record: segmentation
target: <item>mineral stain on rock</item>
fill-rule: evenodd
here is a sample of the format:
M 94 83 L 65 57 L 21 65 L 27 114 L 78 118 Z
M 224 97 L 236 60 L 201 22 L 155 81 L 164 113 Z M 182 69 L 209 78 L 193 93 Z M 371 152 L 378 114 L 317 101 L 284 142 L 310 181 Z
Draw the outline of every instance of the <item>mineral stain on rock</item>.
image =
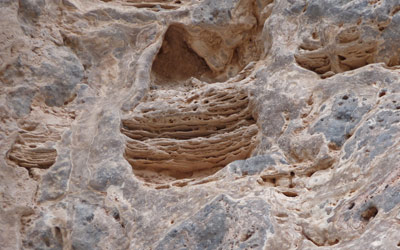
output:
M 90 0 L 84 1 L 0 0 L 0 249 L 382 249 L 399 249 L 400 215 L 400 44 L 400 4 L 394 0 L 353 1 L 311 0 L 303 1 L 281 0 Z

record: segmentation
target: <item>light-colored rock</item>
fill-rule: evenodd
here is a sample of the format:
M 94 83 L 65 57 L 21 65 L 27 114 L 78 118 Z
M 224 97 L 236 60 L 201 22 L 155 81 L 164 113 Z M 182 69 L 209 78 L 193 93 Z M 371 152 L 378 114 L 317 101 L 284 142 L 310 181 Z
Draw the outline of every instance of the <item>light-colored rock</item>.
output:
M 396 249 L 400 248 L 400 43 L 400 3 L 394 0 L 352 1 L 315 0 L 300 1 L 286 0 L 167 0 L 163 1 L 143 0 L 0 0 L 0 231 L 0 249 Z

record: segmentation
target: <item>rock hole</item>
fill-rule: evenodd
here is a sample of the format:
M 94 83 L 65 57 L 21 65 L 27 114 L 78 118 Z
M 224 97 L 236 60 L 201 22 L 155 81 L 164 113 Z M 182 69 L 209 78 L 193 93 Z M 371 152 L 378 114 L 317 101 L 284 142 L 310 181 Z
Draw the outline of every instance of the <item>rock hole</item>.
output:
M 296 197 L 299 195 L 297 193 L 288 191 L 283 192 L 281 193 L 288 197 Z
M 308 174 L 305 176 L 310 177 L 316 172 L 318 171 L 312 171 L 308 173 L 306 173 Z
M 379 97 L 382 97 L 386 95 L 386 90 L 381 90 L 379 93 Z
M 167 189 L 171 187 L 168 185 L 158 185 L 160 186 L 156 186 L 155 189 L 159 190 L 160 189 Z
M 370 206 L 361 213 L 361 218 L 365 221 L 369 221 L 377 215 L 378 211 L 378 209 L 374 206 Z
M 153 82 L 157 85 L 165 86 L 169 84 L 178 85 L 182 85 L 189 84 L 188 80 L 192 77 L 208 83 L 224 81 L 236 75 L 251 62 L 259 60 L 263 51 L 262 44 L 255 42 L 260 36 L 261 29 L 256 25 L 252 29 L 241 33 L 241 42 L 236 41 L 234 46 L 226 46 L 235 38 L 220 30 L 212 27 L 189 26 L 185 26 L 181 24 L 172 24 L 168 28 L 163 38 L 162 45 L 153 62 L 152 69 Z M 249 73 L 247 70 L 244 75 Z
M 307 105 L 311 106 L 311 104 L 312 106 L 314 102 L 313 99 L 313 95 L 310 95 L 310 96 L 307 101 Z
M 174 183 L 171 185 L 178 187 L 183 187 L 188 185 L 188 183 L 186 182 L 176 182 L 178 183 Z
M 94 214 L 91 214 L 89 215 L 85 218 L 87 222 L 92 222 L 94 218 Z
M 344 95 L 342 98 L 343 100 L 347 100 L 349 98 L 348 95 Z
M 391 12 L 390 16 L 391 15 L 392 16 L 396 14 L 396 13 L 400 11 L 400 5 L 396 5 L 398 6 L 395 6 Z
M 356 205 L 355 204 L 353 201 L 348 208 L 349 210 L 354 209 L 352 208 Z
M 340 150 L 340 147 L 337 145 L 335 144 L 337 143 L 331 142 L 328 144 L 328 148 L 331 150 L 335 151 Z
M 43 236 L 42 239 L 46 246 L 49 247 L 50 247 L 50 241 L 48 237 L 47 236 Z
M 74 101 L 77 96 L 77 95 L 75 92 L 72 96 L 71 94 L 71 97 L 62 104 L 67 105 L 70 103 Z
M 340 242 L 339 239 L 335 239 L 334 241 L 329 241 L 328 244 L 331 245 L 335 245 L 339 243 Z
M 182 81 L 193 77 L 205 80 L 203 76 L 212 73 L 205 60 L 195 53 L 189 46 L 185 40 L 189 36 L 186 30 L 181 25 L 171 25 L 166 31 L 162 45 L 152 65 L 152 71 L 156 79 L 156 84 L 161 84 L 167 82 Z
M 63 241 L 61 230 L 59 227 L 55 227 L 54 230 L 55 237 L 58 242 L 62 245 Z
M 251 232 L 249 231 L 247 232 L 240 237 L 241 242 L 244 242 L 248 240 L 254 233 L 255 232 Z
M 114 210 L 112 214 L 113 218 L 118 221 L 120 220 L 120 215 L 118 210 Z
M 261 176 L 261 178 L 264 182 L 268 182 L 274 184 L 275 186 L 276 182 L 276 178 L 272 178 L 267 176 Z

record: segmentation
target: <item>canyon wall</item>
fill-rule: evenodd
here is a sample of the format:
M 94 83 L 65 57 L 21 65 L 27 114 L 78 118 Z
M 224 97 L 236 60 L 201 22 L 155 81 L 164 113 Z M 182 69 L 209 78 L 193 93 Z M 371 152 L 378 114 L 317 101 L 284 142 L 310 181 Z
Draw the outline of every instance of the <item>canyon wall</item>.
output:
M 157 2 L 150 0 L 0 0 L 0 242 L 0 249 L 276 249 L 400 249 L 400 2 L 395 0 L 166 0 Z

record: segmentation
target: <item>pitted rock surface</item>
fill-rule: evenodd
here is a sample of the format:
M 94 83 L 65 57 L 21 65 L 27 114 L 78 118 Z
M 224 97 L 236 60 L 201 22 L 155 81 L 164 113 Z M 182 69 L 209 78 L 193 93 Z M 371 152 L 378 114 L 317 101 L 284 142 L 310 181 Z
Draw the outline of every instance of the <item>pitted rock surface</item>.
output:
M 0 249 L 296 249 L 400 249 L 400 2 L 393 0 L 360 0 L 344 1 L 322 0 L 164 0 L 0 0 L 0 235 Z

